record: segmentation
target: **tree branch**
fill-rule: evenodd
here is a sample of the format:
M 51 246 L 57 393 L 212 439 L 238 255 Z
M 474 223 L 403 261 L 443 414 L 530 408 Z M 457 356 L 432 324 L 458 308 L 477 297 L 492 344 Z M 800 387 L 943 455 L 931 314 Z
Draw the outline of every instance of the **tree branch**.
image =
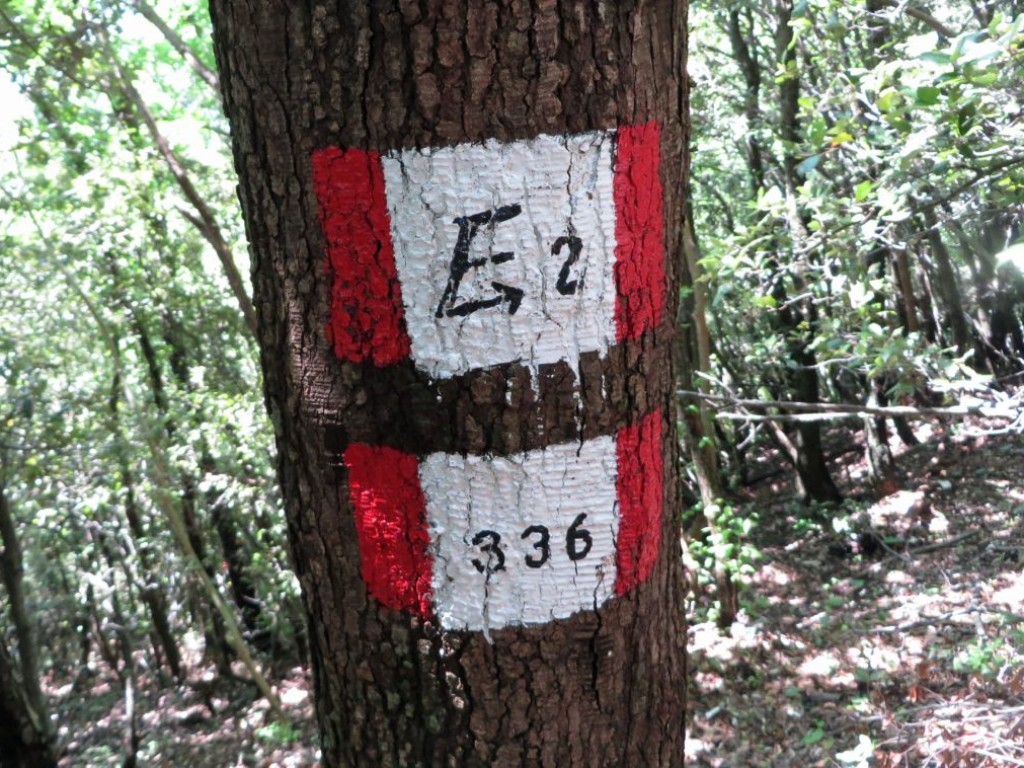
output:
M 934 31 L 948 38 L 953 38 L 957 37 L 958 33 L 937 19 L 927 11 L 917 7 L 913 7 L 905 0 L 901 2 L 897 2 L 897 0 L 877 0 L 880 6 L 892 8 L 905 13 L 909 16 L 920 21 Z
M 233 254 L 223 235 L 212 211 L 194 185 L 166 138 L 161 132 L 152 113 L 131 80 L 124 71 L 110 46 L 106 44 L 106 52 L 112 63 L 124 94 L 131 103 L 147 128 L 160 153 L 185 197 L 195 210 L 199 221 L 190 217 L 217 254 L 232 292 L 251 332 L 255 335 L 257 327 L 256 313 L 251 299 L 246 290 L 243 279 L 236 265 Z
M 1024 404 L 1018 403 L 1002 406 L 992 406 L 968 404 L 941 408 L 902 406 L 870 406 L 866 405 L 750 400 L 683 390 L 676 393 L 682 398 L 708 401 L 714 406 L 724 406 L 762 411 L 773 408 L 789 412 L 784 414 L 718 413 L 716 418 L 728 420 L 767 421 L 810 421 L 860 417 L 867 415 L 913 418 L 977 416 L 983 418 L 995 418 L 1018 419 L 1024 414 Z
M 170 44 L 185 60 L 202 80 L 219 93 L 220 89 L 219 80 L 217 74 L 203 63 L 191 48 L 160 16 L 145 0 L 133 0 L 133 4 L 140 14 L 156 27 Z

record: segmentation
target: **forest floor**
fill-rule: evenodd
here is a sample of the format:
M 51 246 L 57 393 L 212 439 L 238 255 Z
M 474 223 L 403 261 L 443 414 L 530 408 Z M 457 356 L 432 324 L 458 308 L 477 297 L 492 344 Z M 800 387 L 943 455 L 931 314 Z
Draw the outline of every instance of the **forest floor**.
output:
M 690 720 L 686 765 L 716 768 L 846 766 L 945 768 L 1024 766 L 1024 442 L 1020 435 L 980 434 L 984 425 L 976 424 L 957 437 L 932 437 L 897 458 L 902 489 L 853 501 L 864 487 L 864 467 L 848 460 L 835 466 L 848 500 L 819 524 L 806 522 L 807 510 L 794 502 L 791 487 L 765 485 L 738 507 L 738 517 L 758 516 L 745 551 L 757 567 L 742 590 L 740 621 L 723 633 L 710 621 L 689 626 Z
M 710 621 L 690 625 L 690 713 L 685 762 L 691 767 L 738 768 L 856 766 L 947 768 L 1024 766 L 1024 442 L 1019 436 L 932 437 L 898 458 L 902 486 L 881 498 L 864 495 L 863 469 L 849 451 L 836 459 L 835 472 L 850 500 L 817 523 L 807 521 L 808 510 L 795 503 L 783 474 L 762 482 L 734 507 L 738 518 L 758 518 L 742 552 L 755 568 L 742 590 L 740 621 L 723 633 Z M 318 763 L 310 681 L 302 669 L 280 673 L 275 683 L 296 729 L 272 725 L 266 702 L 251 685 L 193 671 L 191 686 L 162 686 L 140 674 L 136 695 L 140 766 L 304 768 Z M 50 681 L 49 692 L 58 720 L 64 768 L 122 766 L 125 740 L 124 691 L 116 677 L 100 675 L 85 686 Z M 705 617 L 713 598 L 705 585 L 687 613 Z
M 215 676 L 211 667 L 206 673 L 193 671 L 187 684 L 172 687 L 141 674 L 134 696 L 138 735 L 137 764 L 140 768 L 307 768 L 320 764 L 312 706 L 312 687 L 308 674 L 299 667 L 276 676 L 273 683 L 293 726 L 275 724 L 267 700 L 258 695 L 255 687 L 248 682 Z M 124 689 L 114 674 L 94 678 L 86 690 L 76 691 L 71 683 L 49 690 L 56 714 L 62 751 L 61 768 L 122 768 L 130 737 L 126 728 Z

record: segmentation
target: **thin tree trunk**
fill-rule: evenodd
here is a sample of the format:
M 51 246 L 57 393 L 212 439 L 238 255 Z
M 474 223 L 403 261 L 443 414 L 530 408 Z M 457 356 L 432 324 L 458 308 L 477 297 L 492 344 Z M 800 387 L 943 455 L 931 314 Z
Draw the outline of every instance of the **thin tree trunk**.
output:
M 905 246 L 895 249 L 893 266 L 899 295 L 899 305 L 904 326 L 909 333 L 916 333 L 920 331 L 920 325 L 917 302 L 914 290 L 909 253 Z
M 713 550 L 716 593 L 719 602 L 718 627 L 727 628 L 733 624 L 739 611 L 738 589 L 726 562 L 726 538 L 719 525 L 718 515 L 724 494 L 711 414 L 706 402 L 702 400 L 683 409 L 683 421 L 686 426 L 687 444 L 697 479 L 703 508 L 703 521 L 711 540 L 720 544 Z M 679 323 L 681 331 L 680 360 L 677 368 L 680 390 L 689 391 L 698 387 L 696 373 L 710 371 L 710 336 L 706 320 L 707 302 L 707 284 L 702 279 L 699 245 L 693 228 L 692 205 L 687 200 L 687 216 L 683 229 L 680 272 L 682 287 L 691 289 L 692 305 L 681 301 Z
M 971 335 L 963 303 L 959 281 L 948 250 L 939 230 L 938 221 L 933 212 L 926 211 L 924 221 L 927 237 L 936 273 L 935 284 L 944 304 L 945 316 L 953 335 L 953 341 L 957 348 L 958 353 L 962 354 L 971 348 Z
M 885 492 L 895 491 L 895 471 L 894 460 L 888 442 L 888 432 L 885 426 L 885 419 L 875 416 L 865 415 L 862 420 L 864 428 L 869 475 L 874 484 Z M 880 404 L 879 394 L 882 384 L 878 378 L 866 383 L 869 389 L 866 401 L 867 407 L 874 407 Z
M 765 167 L 758 131 L 761 126 L 760 92 L 762 81 L 761 67 L 756 55 L 756 47 L 749 45 L 742 26 L 740 9 L 736 8 L 729 11 L 728 34 L 733 56 L 737 63 L 743 76 L 746 88 L 744 96 L 744 112 L 746 123 L 746 145 L 747 163 L 751 178 L 752 196 L 755 199 L 765 186 Z M 744 9 L 744 16 L 752 28 L 749 9 Z
M 150 547 L 143 544 L 147 535 L 136 499 L 134 474 L 129 464 L 126 447 L 128 443 L 120 418 L 121 380 L 120 374 L 115 371 L 114 381 L 111 389 L 110 406 L 113 430 L 119 442 L 117 449 L 120 466 L 121 482 L 125 494 L 123 509 L 138 557 L 143 583 L 140 590 L 142 599 L 149 612 L 157 642 L 175 679 L 181 681 L 184 676 L 178 647 L 171 628 L 167 609 L 164 588 Z
M 250 638 L 257 635 L 260 607 L 256 590 L 247 572 L 250 558 L 240 545 L 236 524 L 227 506 L 219 494 L 212 491 L 202 494 L 222 548 L 223 560 L 226 564 L 233 597 Z M 155 404 L 160 414 L 168 438 L 173 438 L 179 428 L 171 411 L 160 362 L 151 336 L 135 308 L 122 295 L 120 303 L 137 335 L 148 373 Z M 199 499 L 196 479 L 188 472 L 182 478 L 182 504 L 183 518 L 193 548 L 204 564 L 208 575 L 213 579 L 215 574 L 214 564 L 208 553 L 197 506 Z M 174 332 L 168 329 L 165 315 L 163 342 L 170 347 L 169 356 L 170 370 L 179 387 L 191 390 L 187 349 Z M 226 670 L 229 664 L 230 647 L 225 638 L 222 624 L 215 611 L 210 614 L 209 649 L 219 668 Z M 215 469 L 204 440 L 200 442 L 200 463 L 204 473 Z M 118 278 L 116 266 L 111 265 L 112 273 Z
M 141 596 L 148 609 L 158 644 L 162 651 L 172 675 L 179 681 L 184 680 L 184 670 L 181 663 L 180 653 L 170 623 L 166 605 L 165 590 L 148 547 L 141 545 L 145 535 L 134 492 L 134 480 L 127 465 L 123 465 L 121 471 L 122 479 L 126 489 L 126 494 L 124 510 L 129 525 L 129 529 L 135 541 L 144 580 L 141 586 Z
M 868 475 L 870 479 L 883 495 L 896 490 L 895 464 L 888 442 L 889 433 L 884 417 L 865 415 L 862 420 Z M 869 254 L 865 268 L 866 277 L 870 278 L 873 270 L 879 281 L 883 281 L 891 272 L 895 273 L 894 259 L 891 249 L 879 246 Z M 884 398 L 889 376 L 859 376 L 864 402 L 870 409 L 879 406 Z M 875 289 L 870 302 L 878 316 L 885 316 L 886 293 Z M 861 399 L 859 392 L 857 400 Z
M 203 529 L 200 523 L 196 503 L 197 490 L 194 478 L 187 474 L 182 477 L 182 491 L 180 497 L 180 519 L 183 531 L 187 537 L 190 550 L 201 565 L 205 575 L 205 580 L 215 584 L 217 572 L 207 550 Z M 226 675 L 230 673 L 231 655 L 231 645 L 227 637 L 225 625 L 216 604 L 206 601 L 206 619 L 203 623 L 206 656 L 213 661 L 219 672 Z M 206 594 L 204 589 L 200 594 Z
M 154 440 L 150 446 L 158 492 L 154 495 L 157 505 L 165 515 L 171 530 L 182 552 L 186 566 L 194 573 L 222 630 L 225 644 L 242 663 L 251 676 L 252 681 L 267 700 L 276 720 L 280 722 L 287 722 L 287 717 L 279 698 L 273 690 L 252 654 L 243 636 L 234 613 L 223 598 L 213 577 L 208 572 L 200 557 L 192 547 L 191 538 L 186 526 L 183 513 L 169 496 L 166 490 L 169 486 L 170 480 L 166 461 L 160 448 Z
M 790 24 L 793 10 L 792 0 L 781 0 L 777 4 L 776 53 L 785 73 L 779 81 L 780 135 L 787 149 L 783 159 L 787 205 L 787 223 L 790 229 L 796 259 L 807 259 L 806 246 L 809 236 L 803 217 L 797 207 L 798 161 L 794 152 L 800 140 L 798 115 L 800 88 L 797 53 L 793 45 L 794 33 Z M 806 402 L 818 402 L 820 391 L 816 357 L 810 345 L 813 329 L 817 323 L 817 311 L 812 298 L 790 300 L 780 274 L 775 281 L 775 297 L 779 305 L 778 316 L 795 366 L 790 377 L 794 400 Z M 828 469 L 822 445 L 820 423 L 798 423 L 795 433 L 797 452 L 796 468 L 802 493 L 808 500 L 825 501 L 839 501 L 841 497 Z M 794 279 L 797 296 L 804 294 L 802 279 L 803 266 L 797 264 L 790 272 Z
M 247 571 L 246 565 L 249 559 L 243 548 L 230 506 L 221 495 L 210 491 L 206 496 L 210 516 L 218 535 L 227 570 L 227 575 L 233 600 L 238 609 L 250 640 L 257 649 L 263 650 L 267 647 L 265 634 L 260 633 L 259 620 L 262 607 L 254 584 Z
M 621 324 L 605 348 L 582 345 L 575 336 L 549 358 L 538 354 L 531 335 L 522 351 L 508 351 L 510 330 L 569 295 L 577 309 L 558 327 L 538 326 L 539 334 L 572 334 L 590 303 L 624 291 L 600 271 L 600 237 L 581 211 L 612 190 L 581 181 L 590 170 L 550 159 L 583 156 L 595 174 L 620 172 L 623 208 L 652 223 L 616 239 L 627 250 L 642 242 L 648 259 L 679 242 L 686 170 L 685 2 L 480 3 L 445 0 L 383 4 L 243 3 L 213 0 L 211 10 L 226 110 L 233 128 L 242 202 L 254 254 L 254 283 L 266 390 L 274 421 L 292 547 L 308 613 L 324 766 L 671 766 L 683 761 L 685 668 L 681 565 L 678 545 L 674 381 L 675 260 L 619 304 Z M 635 540 L 630 528 L 585 528 L 615 508 L 590 499 L 611 475 L 590 475 L 592 453 L 614 444 L 623 478 L 643 454 L 647 480 L 622 492 L 631 506 L 642 492 L 649 525 Z M 421 227 L 400 223 L 404 216 L 427 216 L 445 244 L 427 254 L 441 268 L 408 279 L 389 273 L 396 248 L 430 240 Z M 469 510 L 454 488 L 473 473 L 507 482 L 499 515 L 495 489 Z M 508 584 L 533 585 L 541 572 L 551 575 L 551 594 L 512 605 Z M 429 327 L 459 336 L 427 364 L 431 348 L 407 337 Z M 660 156 L 660 173 L 648 174 L 632 154 L 643 143 Z M 546 282 L 521 269 L 527 253 L 539 253 L 538 276 L 551 261 Z M 664 206 L 664 237 L 650 216 L 649 204 Z M 535 232 L 528 240 L 498 245 L 504 234 Z M 451 173 L 438 170 L 448 157 L 467 158 Z M 425 208 L 417 190 L 447 195 Z M 568 492 L 573 477 L 587 477 L 586 489 Z M 615 141 L 615 163 L 598 155 Z M 385 196 L 412 195 L 388 209 Z M 543 228 L 555 216 L 565 216 L 555 232 Z M 556 512 L 548 500 L 572 496 Z M 598 547 L 622 548 L 593 560 Z M 640 277 L 623 266 L 616 279 Z
M 926 339 L 932 344 L 941 343 L 940 337 L 941 321 L 934 292 L 929 274 L 929 269 L 926 263 L 927 255 L 921 254 L 918 259 L 918 267 L 917 274 L 923 290 L 920 303 L 923 321 L 922 330 Z
M 259 619 L 262 608 L 256 587 L 249 573 L 252 557 L 240 540 L 238 524 L 224 495 L 210 489 L 203 495 L 209 515 L 219 540 L 233 599 L 238 609 L 248 635 L 258 649 L 263 650 Z M 164 343 L 170 347 L 169 361 L 171 371 L 179 386 L 189 391 L 193 389 L 189 376 L 188 350 L 178 335 L 178 324 L 165 314 L 162 336 Z M 216 472 L 216 466 L 205 440 L 201 440 L 199 447 L 199 464 L 203 473 Z M 140 320 L 136 317 L 135 322 L 141 336 L 147 336 L 141 329 Z M 200 540 L 197 550 L 203 556 L 205 548 Z M 264 531 L 269 534 L 271 529 L 264 527 Z
M 111 544 L 112 533 L 109 526 L 101 523 L 97 530 L 97 539 L 105 560 L 111 586 L 110 600 L 113 621 L 110 626 L 115 636 L 121 665 L 115 668 L 124 695 L 124 721 L 122 739 L 122 768 L 135 768 L 140 742 L 135 701 L 135 670 L 134 647 L 132 640 L 132 622 L 122 609 L 120 592 L 116 585 L 116 573 L 119 569 L 128 570 L 125 561 L 128 553 L 113 548 Z
M 171 411 L 159 359 L 149 334 L 138 316 L 127 302 L 122 302 L 136 333 L 146 366 L 154 404 L 160 417 L 168 440 L 173 439 L 177 431 L 177 423 Z M 180 515 L 184 531 L 187 535 L 190 549 L 199 560 L 209 581 L 215 579 L 215 567 L 208 554 L 196 504 L 197 490 L 195 478 L 187 471 L 183 471 L 181 479 L 180 506 Z M 207 614 L 208 622 L 204 622 L 206 653 L 214 662 L 220 672 L 227 673 L 230 669 L 230 657 L 232 646 L 219 611 L 215 605 L 207 603 Z

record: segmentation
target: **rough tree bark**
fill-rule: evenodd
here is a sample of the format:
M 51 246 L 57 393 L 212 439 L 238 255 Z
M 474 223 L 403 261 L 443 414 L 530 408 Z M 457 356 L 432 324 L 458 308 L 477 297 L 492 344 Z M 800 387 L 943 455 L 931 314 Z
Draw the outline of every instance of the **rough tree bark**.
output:
M 673 373 L 675 259 L 663 256 L 680 242 L 686 176 L 685 1 L 573 2 L 434 0 L 320 4 L 279 0 L 212 0 L 215 44 L 253 258 L 254 291 L 267 398 L 275 425 L 292 546 L 311 626 L 311 650 L 325 766 L 666 766 L 683 764 L 685 649 L 676 496 L 676 445 Z M 563 359 L 539 353 L 539 340 L 491 365 L 521 324 L 545 317 L 563 326 L 538 325 L 538 336 L 568 334 Z M 614 299 L 616 330 L 587 346 L 575 334 L 595 305 Z M 584 221 L 586 209 L 614 207 L 613 220 Z M 610 481 L 617 500 L 585 506 Z M 587 604 L 569 605 L 583 583 L 593 585 Z M 417 334 L 429 332 L 442 338 L 435 350 Z M 537 597 L 534 580 L 543 578 L 552 590 Z M 560 235 L 545 228 L 563 212 Z M 442 275 L 421 270 L 442 259 Z M 606 463 L 588 461 L 610 445 Z M 575 308 L 561 315 L 559 294 Z M 634 530 L 633 511 L 648 522 Z
M 15 523 L 0 475 L 0 567 L 10 619 L 14 626 L 20 663 L 13 659 L 7 648 L 5 639 L 0 636 L 0 768 L 48 768 L 57 764 L 53 748 L 53 734 L 49 723 L 46 703 L 39 683 L 38 647 L 27 611 L 22 586 L 22 552 Z

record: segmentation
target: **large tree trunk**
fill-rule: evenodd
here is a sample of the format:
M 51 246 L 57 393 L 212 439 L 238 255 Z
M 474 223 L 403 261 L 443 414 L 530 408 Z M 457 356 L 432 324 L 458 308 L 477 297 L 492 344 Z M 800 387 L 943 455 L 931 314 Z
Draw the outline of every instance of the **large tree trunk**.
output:
M 254 266 L 254 289 L 267 397 L 274 420 L 294 556 L 307 607 L 325 766 L 670 766 L 684 760 L 685 646 L 678 532 L 673 364 L 675 261 L 664 254 L 680 242 L 686 175 L 685 2 L 543 3 L 442 0 L 334 4 L 212 1 L 215 41 Z
M 7 597 L 6 602 L 10 620 L 13 625 L 20 659 L 20 670 L 27 704 L 36 712 L 44 728 L 48 727 L 45 699 L 40 686 L 39 650 L 23 586 L 24 566 L 23 553 L 15 519 L 9 503 L 3 481 L 0 477 L 0 573 Z
M 27 610 L 22 585 L 23 563 L 21 546 L 3 483 L 0 477 L 0 573 L 6 593 L 6 601 L 15 632 L 20 664 L 16 663 L 7 650 L 4 638 L 0 636 L 0 768 L 45 768 L 56 765 L 53 749 L 53 735 L 50 727 L 46 703 L 40 685 L 39 676 L 38 647 Z
M 48 729 L 45 722 L 45 713 L 37 713 L 27 699 L 27 693 L 16 670 L 17 665 L 10 655 L 4 643 L 0 641 L 0 768 L 56 768 L 57 763 Z

